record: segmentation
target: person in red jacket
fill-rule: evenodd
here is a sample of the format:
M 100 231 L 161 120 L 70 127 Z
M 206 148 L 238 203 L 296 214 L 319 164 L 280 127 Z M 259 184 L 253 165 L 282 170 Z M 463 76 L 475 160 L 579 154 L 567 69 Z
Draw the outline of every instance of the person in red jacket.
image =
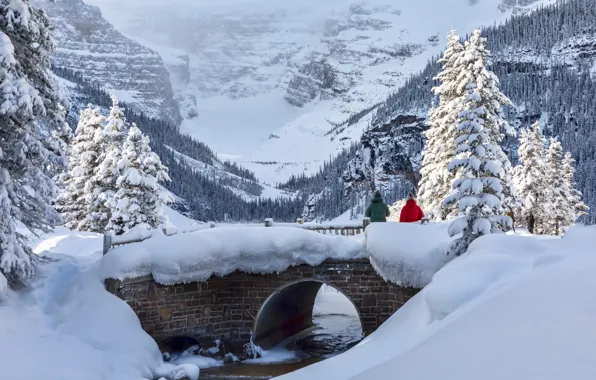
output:
M 421 208 L 418 206 L 412 193 L 410 193 L 407 200 L 406 205 L 402 208 L 400 216 L 400 222 L 411 223 L 420 221 L 424 218 L 424 214 Z

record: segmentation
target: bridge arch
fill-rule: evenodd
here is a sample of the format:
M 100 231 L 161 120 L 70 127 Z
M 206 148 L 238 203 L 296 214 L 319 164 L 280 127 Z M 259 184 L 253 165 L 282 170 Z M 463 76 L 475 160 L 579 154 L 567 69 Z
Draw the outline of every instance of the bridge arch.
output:
M 279 314 L 286 323 L 290 317 L 295 317 L 294 330 L 312 325 L 312 307 L 318 291 L 322 285 L 326 284 L 338 290 L 350 300 L 357 310 L 364 335 L 370 334 L 420 290 L 388 283 L 376 272 L 369 260 L 357 260 L 335 261 L 328 260 L 314 266 L 303 264 L 289 267 L 284 271 L 273 273 L 248 273 L 236 271 L 223 276 L 213 276 L 204 281 L 170 285 L 159 284 L 150 276 L 124 280 L 108 280 L 108 289 L 129 304 L 136 313 L 144 330 L 159 343 L 177 336 L 187 336 L 202 342 L 220 340 L 229 352 L 242 357 L 245 345 L 253 335 L 253 341 L 263 340 L 272 330 L 271 326 L 276 326 L 271 320 L 277 310 L 285 306 L 294 313 Z M 301 300 L 295 304 L 290 303 L 292 299 Z M 287 324 L 289 332 L 293 324 Z
M 315 278 L 303 278 L 285 284 L 274 291 L 261 305 L 254 319 L 253 331 L 253 338 L 255 343 L 264 349 L 268 349 L 280 343 L 284 340 L 313 326 L 313 312 L 316 298 L 323 285 L 327 285 L 342 294 L 352 305 L 356 311 L 361 325 L 360 311 L 349 295 L 331 283 Z

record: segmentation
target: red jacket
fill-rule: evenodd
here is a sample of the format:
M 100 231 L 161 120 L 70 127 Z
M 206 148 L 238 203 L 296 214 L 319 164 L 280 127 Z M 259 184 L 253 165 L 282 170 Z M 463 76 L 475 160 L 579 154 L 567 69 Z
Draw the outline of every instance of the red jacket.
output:
M 417 222 L 421 220 L 424 216 L 422 209 L 418 206 L 415 200 L 410 199 L 406 201 L 406 205 L 402 208 L 400 216 L 400 222 L 404 222 L 408 223 Z

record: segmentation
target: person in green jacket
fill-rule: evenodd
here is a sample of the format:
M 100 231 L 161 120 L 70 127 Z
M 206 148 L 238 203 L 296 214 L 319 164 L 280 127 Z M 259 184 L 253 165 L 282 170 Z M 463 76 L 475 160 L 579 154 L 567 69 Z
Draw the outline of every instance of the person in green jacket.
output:
M 370 205 L 366 208 L 365 216 L 370 218 L 371 223 L 376 222 L 386 222 L 387 218 L 390 214 L 389 208 L 383 201 L 380 191 L 376 191 Z

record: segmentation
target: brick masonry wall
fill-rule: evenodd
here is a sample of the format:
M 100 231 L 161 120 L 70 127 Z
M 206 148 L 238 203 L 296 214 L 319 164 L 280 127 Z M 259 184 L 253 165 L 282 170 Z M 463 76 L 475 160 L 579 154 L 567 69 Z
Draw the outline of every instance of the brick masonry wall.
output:
M 398 309 L 419 291 L 419 289 L 401 287 L 385 281 L 378 275 L 368 260 L 339 262 L 327 261 L 318 266 L 303 265 L 292 267 L 278 274 L 251 274 L 237 271 L 223 277 L 213 277 L 204 282 L 167 286 L 156 283 L 152 278 L 138 279 L 121 283 L 112 281 L 108 287 L 119 297 L 128 303 L 138 316 L 144 330 L 159 342 L 175 336 L 188 336 L 210 340 L 219 339 L 235 349 L 229 350 L 237 353 L 242 343 L 248 342 L 258 312 L 269 296 L 287 284 L 305 279 L 314 279 L 328 284 L 338 289 L 351 299 L 360 315 L 363 331 L 367 335 L 374 331 Z

